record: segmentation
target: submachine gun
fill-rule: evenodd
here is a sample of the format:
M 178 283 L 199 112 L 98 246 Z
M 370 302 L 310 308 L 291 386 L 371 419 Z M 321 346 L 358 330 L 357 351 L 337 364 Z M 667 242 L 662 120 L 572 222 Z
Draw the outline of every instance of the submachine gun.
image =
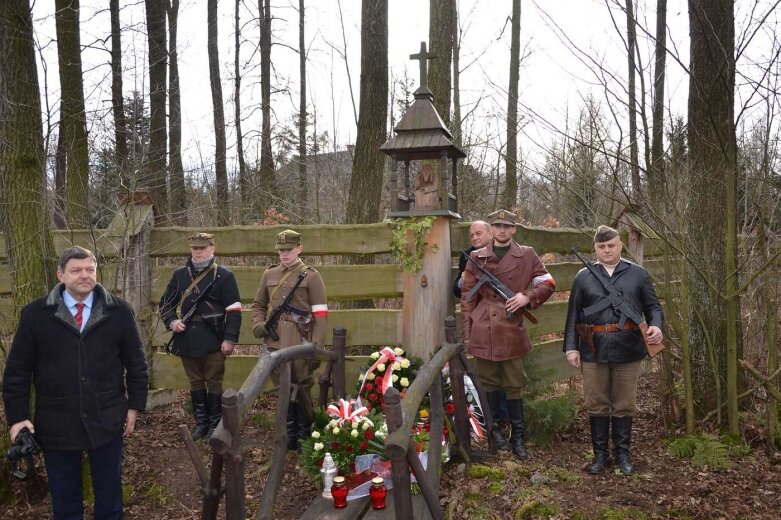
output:
M 210 283 L 201 292 L 193 302 L 191 306 L 185 314 L 180 319 L 185 325 L 190 320 L 197 310 L 199 304 L 208 294 L 214 285 L 220 277 L 220 275 L 216 275 Z M 165 352 L 171 354 L 171 346 L 177 333 L 174 331 L 171 337 L 165 345 Z
M 8 449 L 6 456 L 11 468 L 12 475 L 21 480 L 24 480 L 31 476 L 35 475 L 35 469 L 34 456 L 41 451 L 40 447 L 31 431 L 27 427 L 23 427 L 16 437 L 14 444 Z M 24 467 L 19 465 L 24 460 Z
M 307 312 L 290 305 L 295 292 L 305 278 L 307 274 L 305 270 L 301 270 L 298 274 L 296 282 L 278 307 L 275 308 L 271 315 L 266 321 L 264 326 L 269 336 L 274 341 L 279 341 L 280 338 L 276 330 L 279 319 L 285 313 L 301 314 Z
M 469 255 L 463 252 L 461 253 L 468 261 L 472 262 L 475 267 L 482 275 L 474 287 L 469 292 L 466 296 L 467 301 L 471 300 L 482 285 L 488 284 L 490 288 L 506 302 L 506 301 L 515 296 L 515 292 L 507 286 L 492 273 L 485 269 Z M 535 324 L 539 321 L 529 311 L 521 307 L 518 311 L 532 323 Z M 513 313 L 507 311 L 507 320 L 512 319 Z
M 584 314 L 587 316 L 600 311 L 611 305 L 620 317 L 618 325 L 618 329 L 623 329 L 626 321 L 628 319 L 637 324 L 641 332 L 649 357 L 653 357 L 666 347 L 661 343 L 649 344 L 647 338 L 648 325 L 643 314 L 635 309 L 630 303 L 626 301 L 620 291 L 600 274 L 579 252 L 578 247 L 572 248 L 573 254 L 581 261 L 588 270 L 599 282 L 605 290 L 607 294 L 605 299 L 596 304 L 584 309 Z

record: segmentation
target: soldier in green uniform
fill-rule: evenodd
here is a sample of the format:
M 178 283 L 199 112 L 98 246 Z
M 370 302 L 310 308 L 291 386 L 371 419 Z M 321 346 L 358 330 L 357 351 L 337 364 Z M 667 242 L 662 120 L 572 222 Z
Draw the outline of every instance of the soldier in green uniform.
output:
M 259 338 L 264 338 L 264 344 L 272 350 L 298 345 L 307 340 L 322 348 L 326 339 L 328 308 L 326 290 L 321 276 L 315 269 L 304 264 L 299 256 L 303 250 L 301 233 L 291 230 L 285 230 L 278 234 L 275 247 L 279 253 L 280 263 L 269 267 L 264 273 L 251 307 L 251 317 L 254 335 Z M 310 360 L 300 359 L 292 362 L 291 379 L 294 390 L 288 410 L 287 421 L 288 449 L 299 449 L 298 441 L 308 438 L 311 422 L 311 394 L 313 365 Z M 275 308 L 279 306 L 297 282 L 298 276 L 302 271 L 307 274 L 296 289 L 291 302 L 292 310 L 283 314 L 275 328 L 280 340 L 274 341 L 268 335 L 266 321 Z
M 192 434 L 194 441 L 211 435 L 220 421 L 222 408 L 222 385 L 225 367 L 225 357 L 231 355 L 238 340 L 241 323 L 241 307 L 239 291 L 234 274 L 225 267 L 217 265 L 214 258 L 215 246 L 213 235 L 208 233 L 196 233 L 189 237 L 191 256 L 186 265 L 175 271 L 159 304 L 160 315 L 167 328 L 173 331 L 172 353 L 180 357 L 189 382 L 196 427 Z M 194 305 L 198 305 L 195 312 L 186 322 L 181 319 Z

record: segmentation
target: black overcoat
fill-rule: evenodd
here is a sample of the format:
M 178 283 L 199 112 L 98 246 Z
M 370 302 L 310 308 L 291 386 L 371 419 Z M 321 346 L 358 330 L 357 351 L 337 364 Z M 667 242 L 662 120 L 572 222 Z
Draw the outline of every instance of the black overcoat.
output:
M 145 409 L 148 387 L 148 370 L 142 343 L 132 308 L 123 300 L 112 296 L 99 284 L 95 287 L 92 311 L 83 331 L 79 333 L 71 312 L 63 301 L 63 284 L 58 284 L 47 297 L 39 299 L 22 309 L 20 320 L 6 364 L 3 380 L 3 396 L 8 425 L 30 419 L 35 426 L 36 437 L 44 448 L 67 450 L 81 450 L 98 447 L 119 435 L 123 430 L 128 408 L 141 411 Z M 30 412 L 31 383 L 35 388 L 35 412 L 34 421 Z
M 594 351 L 582 341 L 576 332 L 575 324 L 605 325 L 619 323 L 620 315 L 610 306 L 590 316 L 585 316 L 583 310 L 606 299 L 606 291 L 599 281 L 585 268 L 577 273 L 571 289 L 565 326 L 564 351 L 579 350 L 582 362 L 623 363 L 641 360 L 646 356 L 646 349 L 639 329 L 611 332 L 602 332 L 594 334 Z M 643 313 L 649 326 L 658 326 L 661 330 L 663 323 L 663 313 L 649 274 L 643 267 L 621 258 L 611 277 L 603 266 L 597 263 L 593 264 L 596 270 L 607 280 L 619 290 L 628 303 L 638 311 Z

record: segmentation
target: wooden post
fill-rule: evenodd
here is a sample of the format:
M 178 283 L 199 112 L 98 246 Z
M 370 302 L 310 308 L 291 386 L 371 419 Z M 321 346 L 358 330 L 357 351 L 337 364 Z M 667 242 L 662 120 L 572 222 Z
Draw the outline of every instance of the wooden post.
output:
M 346 397 L 345 363 L 346 351 L 346 329 L 340 325 L 333 329 L 333 351 L 338 355 L 333 365 L 332 377 L 333 385 L 333 395 L 334 401 Z
M 202 520 L 216 520 L 219 507 L 219 503 L 221 494 L 221 479 L 223 464 L 223 456 L 217 453 L 213 453 L 212 460 L 209 484 L 204 495 L 202 514 Z
M 225 468 L 226 520 L 243 520 L 245 516 L 245 496 L 244 463 L 241 451 L 241 438 L 239 426 L 238 406 L 242 397 L 233 389 L 229 389 L 224 392 L 222 399 L 222 421 L 232 438 L 231 448 L 224 458 Z
M 450 359 L 449 364 L 451 387 L 455 409 L 455 431 L 458 439 L 459 451 L 462 457 L 469 457 L 471 450 L 471 439 L 469 429 L 469 420 L 467 412 L 467 404 L 463 379 L 465 371 L 462 361 L 459 354 Z M 487 402 L 483 406 L 484 409 Z
M 279 376 L 279 394 L 276 415 L 276 425 L 274 440 L 274 450 L 272 458 L 273 463 L 266 482 L 263 493 L 261 510 L 259 514 L 259 520 L 273 520 L 274 516 L 273 508 L 284 468 L 287 452 L 286 421 L 290 398 L 291 365 L 289 361 L 280 367 Z
M 430 358 L 435 348 L 443 343 L 444 335 L 442 327 L 431 324 L 442 324 L 449 312 L 448 306 L 451 281 L 451 262 L 450 221 L 448 217 L 437 215 L 431 230 L 425 238 L 427 243 L 422 268 L 416 273 L 404 273 L 404 294 L 402 316 L 402 342 L 404 347 L 410 354 L 426 360 Z
M 390 455 L 393 486 L 392 491 L 396 515 L 397 519 L 412 519 L 412 502 L 411 498 L 409 468 L 405 453 L 396 450 Z M 396 431 L 401 425 L 403 421 L 400 396 L 397 389 L 390 387 L 384 394 L 386 421 L 389 433 Z
M 454 157 L 452 160 L 452 173 L 451 180 L 452 192 L 455 198 L 454 205 L 452 211 L 458 213 L 458 158 Z

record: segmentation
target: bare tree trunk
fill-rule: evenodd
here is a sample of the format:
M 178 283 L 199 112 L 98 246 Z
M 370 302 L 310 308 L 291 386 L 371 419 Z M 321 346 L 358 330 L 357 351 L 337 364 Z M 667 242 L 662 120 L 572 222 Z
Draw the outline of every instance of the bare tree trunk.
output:
M 259 8 L 261 14 L 260 33 L 261 79 L 261 109 L 262 115 L 260 175 L 259 183 L 260 193 L 255 198 L 258 205 L 258 216 L 262 220 L 264 213 L 271 205 L 273 198 L 274 177 L 275 175 L 271 144 L 271 15 L 270 0 L 259 0 Z
M 54 184 L 54 226 L 58 229 L 64 229 L 67 227 L 65 203 L 66 171 L 67 166 L 66 153 L 65 126 L 63 119 L 63 112 L 61 107 L 58 128 L 58 136 L 55 155 Z
M 380 221 L 380 207 L 385 159 L 379 148 L 387 138 L 386 124 L 387 118 L 388 83 L 388 0 L 365 0 L 362 4 L 361 27 L 361 72 L 358 128 L 347 209 L 347 223 L 371 223 Z
M 430 52 L 436 55 L 436 59 L 431 61 L 427 81 L 434 98 L 434 107 L 442 118 L 446 127 L 450 128 L 451 116 L 451 68 L 453 48 L 453 40 L 455 17 L 455 0 L 430 0 L 430 17 L 429 30 Z
M 187 201 L 181 152 L 181 110 L 180 87 L 178 68 L 178 54 L 177 45 L 178 23 L 179 0 L 171 0 L 168 5 L 169 49 L 169 96 L 169 110 L 170 140 L 169 147 L 170 173 L 170 210 L 172 224 L 183 226 L 187 225 Z
M 308 219 L 309 211 L 307 201 L 308 196 L 307 189 L 308 182 L 307 175 L 307 149 L 306 145 L 307 125 L 307 103 L 306 80 L 306 61 L 305 32 L 305 0 L 299 0 L 299 67 L 300 77 L 299 122 L 299 139 L 298 146 L 299 162 L 298 166 L 299 172 L 299 197 L 298 205 L 306 222 Z
M 119 0 L 110 0 L 111 40 L 112 99 L 112 111 L 114 120 L 115 140 L 115 158 L 120 177 L 120 187 L 127 191 L 131 190 L 131 183 L 129 177 L 128 162 L 127 127 L 125 116 L 123 90 L 121 32 Z
M 689 0 L 690 42 L 690 75 L 688 118 L 688 133 L 690 172 L 688 188 L 690 194 L 686 220 L 689 248 L 687 258 L 691 264 L 688 274 L 691 298 L 689 313 L 689 329 L 692 358 L 692 373 L 696 409 L 702 415 L 717 405 L 713 379 L 718 378 L 727 386 L 729 429 L 737 434 L 737 353 L 740 348 L 739 323 L 739 297 L 737 293 L 736 200 L 736 145 L 734 119 L 735 59 L 734 57 L 734 0 Z
M 505 158 L 505 188 L 502 199 L 502 207 L 509 209 L 515 207 L 517 202 L 518 184 L 517 178 L 518 168 L 518 94 L 520 59 L 520 34 L 521 12 L 521 0 L 513 0 L 512 9 L 510 66 L 510 74 L 508 90 L 507 127 L 507 152 Z
M 157 211 L 156 221 L 163 222 L 168 220 L 167 173 L 166 163 L 167 141 L 166 108 L 166 77 L 167 59 L 166 14 L 167 4 L 158 0 L 145 0 L 146 12 L 149 68 L 150 112 L 149 146 L 147 167 L 139 181 L 139 186 L 148 190 Z
M 226 134 L 222 91 L 219 67 L 217 7 L 218 0 L 208 0 L 207 5 L 208 35 L 208 52 L 210 80 L 213 106 L 213 114 L 215 138 L 215 162 L 217 221 L 219 226 L 227 226 L 230 222 L 230 215 L 228 205 L 228 187 L 226 157 Z
M 239 184 L 240 198 L 242 203 L 239 209 L 239 218 L 241 223 L 246 223 L 248 214 L 249 202 L 252 198 L 244 154 L 243 141 L 243 134 L 241 124 L 241 84 L 240 61 L 240 10 L 241 0 L 235 0 L 235 9 L 234 22 L 235 28 L 234 87 L 235 126 L 237 145 L 237 151 L 239 167 Z
M 40 96 L 34 46 L 32 17 L 29 0 L 6 0 L 0 3 L 0 108 L 0 178 L 0 219 L 8 253 L 14 306 L 14 321 L 16 321 L 20 307 L 44 295 L 54 285 L 55 257 L 48 213 L 45 209 L 45 154 L 42 129 Z
M 79 22 L 79 0 L 55 0 L 55 14 L 61 90 L 61 100 L 62 120 L 65 129 L 66 149 L 66 219 L 70 228 L 85 228 L 89 225 L 88 194 L 89 164 L 80 47 Z
M 453 59 L 452 69 L 453 75 L 453 118 L 450 127 L 454 142 L 457 146 L 461 147 L 462 143 L 461 115 L 460 98 L 460 48 L 458 8 L 456 4 L 453 9 L 452 36 L 452 43 L 453 47 L 452 51 Z
M 636 33 L 633 0 L 626 0 L 627 44 L 628 90 L 629 135 L 631 170 L 632 188 L 631 203 L 637 204 L 640 200 L 641 196 L 641 185 L 639 165 L 639 152 L 637 138 L 637 112 L 636 89 L 636 70 L 635 61 Z

